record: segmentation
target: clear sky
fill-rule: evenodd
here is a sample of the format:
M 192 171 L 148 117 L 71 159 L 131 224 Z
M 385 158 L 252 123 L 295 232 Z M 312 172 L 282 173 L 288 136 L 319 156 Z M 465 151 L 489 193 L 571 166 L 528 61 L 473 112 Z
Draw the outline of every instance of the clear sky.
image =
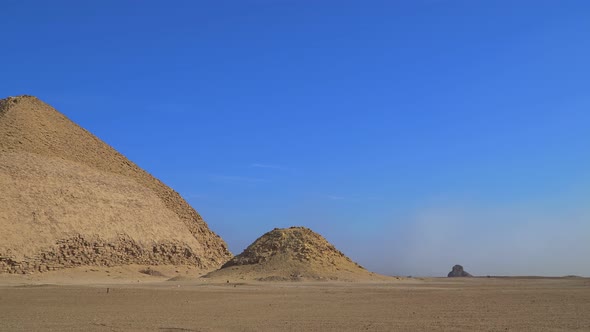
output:
M 3 0 L 0 24 L 0 96 L 30 94 L 41 98 L 108 143 L 183 195 L 237 254 L 260 235 L 274 227 L 307 226 L 320 233 L 360 264 L 376 272 L 405 275 L 445 275 L 455 263 L 474 274 L 590 275 L 590 1 L 542 1 L 474 0 L 340 1 L 271 0 L 215 1 L 55 1 Z

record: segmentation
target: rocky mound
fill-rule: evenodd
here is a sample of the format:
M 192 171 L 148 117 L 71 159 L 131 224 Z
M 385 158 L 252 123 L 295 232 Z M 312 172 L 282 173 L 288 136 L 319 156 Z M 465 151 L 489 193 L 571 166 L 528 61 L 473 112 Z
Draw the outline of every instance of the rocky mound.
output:
M 453 265 L 452 271 L 448 273 L 448 277 L 472 277 L 472 275 L 465 271 L 461 265 L 455 265 L 454 267 Z
M 266 281 L 325 280 L 352 280 L 378 278 L 379 276 L 369 272 L 359 265 L 352 261 L 320 235 L 307 228 L 301 227 L 290 227 L 292 228 L 280 229 L 276 228 L 260 237 L 239 255 L 225 263 L 220 270 L 210 273 L 205 277 L 232 280 L 246 279 Z
M 199 214 L 177 193 L 127 159 L 112 148 L 34 96 L 4 98 L 0 103 L 0 272 L 19 273 L 50 270 L 81 265 L 164 264 L 188 264 L 206 269 L 217 268 L 231 257 L 224 241 L 210 230 Z

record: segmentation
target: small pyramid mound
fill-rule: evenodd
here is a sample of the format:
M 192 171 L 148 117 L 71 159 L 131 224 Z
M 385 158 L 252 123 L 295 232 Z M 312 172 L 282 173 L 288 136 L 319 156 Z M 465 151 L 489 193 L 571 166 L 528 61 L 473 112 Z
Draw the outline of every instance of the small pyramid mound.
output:
M 352 261 L 320 235 L 305 227 L 293 227 L 282 229 L 276 228 L 260 237 L 239 255 L 225 263 L 222 268 L 207 275 L 207 277 L 234 280 L 245 279 L 265 281 L 327 280 L 349 280 L 370 279 L 378 276 L 369 272 L 359 265 Z
M 21 96 L 0 100 L 0 230 L 0 272 L 17 273 L 38 272 L 82 265 L 165 264 L 188 264 L 206 269 L 217 268 L 231 257 L 224 241 L 210 230 L 199 214 L 177 193 L 133 163 L 102 141 L 35 97 Z
M 472 275 L 465 271 L 464 270 L 463 266 L 459 265 L 454 265 L 451 272 L 448 273 L 448 277 L 472 277 Z

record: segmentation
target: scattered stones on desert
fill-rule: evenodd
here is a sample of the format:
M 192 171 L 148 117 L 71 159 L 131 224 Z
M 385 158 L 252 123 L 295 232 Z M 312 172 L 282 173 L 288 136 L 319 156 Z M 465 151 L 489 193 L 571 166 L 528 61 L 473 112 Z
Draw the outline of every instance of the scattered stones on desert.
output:
M 306 227 L 276 228 L 262 235 L 236 257 L 231 254 L 225 241 L 212 231 L 200 215 L 176 192 L 50 106 L 32 96 L 8 97 L 0 101 L 0 331 L 372 331 L 590 331 L 590 279 L 581 277 L 514 277 L 472 276 L 457 262 L 449 262 L 450 271 L 440 271 L 441 278 L 386 276 L 371 272 L 352 260 L 321 235 Z

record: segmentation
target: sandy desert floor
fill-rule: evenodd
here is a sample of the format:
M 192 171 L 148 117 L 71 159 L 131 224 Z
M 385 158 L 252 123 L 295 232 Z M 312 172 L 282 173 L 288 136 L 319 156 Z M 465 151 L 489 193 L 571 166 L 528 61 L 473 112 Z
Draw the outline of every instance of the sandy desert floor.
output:
M 123 268 L 86 270 L 80 269 L 67 273 L 57 272 L 34 276 L 0 276 L 0 331 L 28 331 L 41 330 L 64 331 L 327 331 L 475 331 L 564 331 L 577 330 L 590 331 L 590 278 L 481 278 L 459 279 L 435 278 L 394 279 L 390 282 L 367 283 L 321 282 L 268 283 L 203 280 L 187 276 L 196 274 L 188 269 L 169 268 L 163 272 L 177 276 L 172 280 L 168 277 L 132 273 L 134 268 Z

